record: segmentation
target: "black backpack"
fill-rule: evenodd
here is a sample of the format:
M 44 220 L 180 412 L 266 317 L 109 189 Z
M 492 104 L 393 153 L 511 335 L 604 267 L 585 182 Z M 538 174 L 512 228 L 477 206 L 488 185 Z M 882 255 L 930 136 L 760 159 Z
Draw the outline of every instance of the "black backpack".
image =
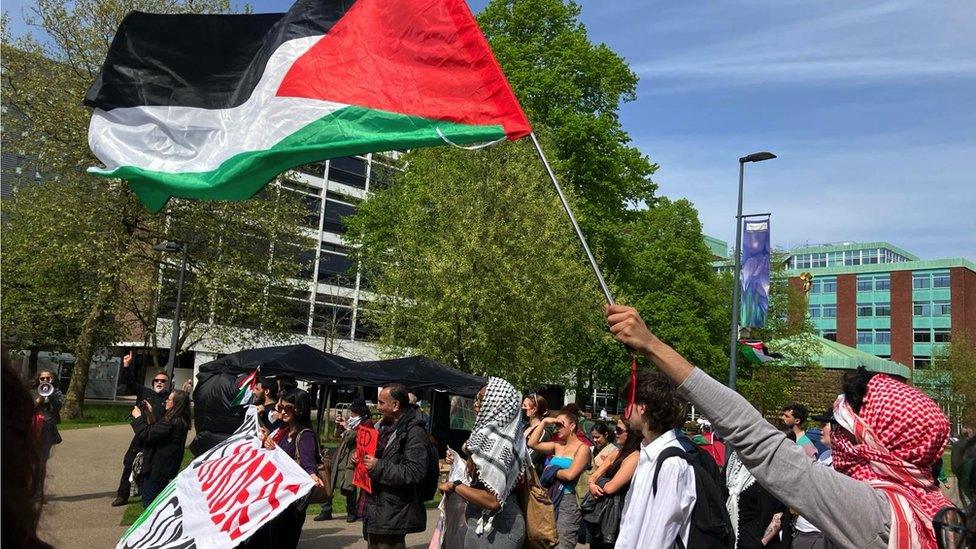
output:
M 735 546 L 734 531 L 726 507 L 728 493 L 724 479 L 711 455 L 701 450 L 686 436 L 677 438 L 683 448 L 671 447 L 665 448 L 658 457 L 652 483 L 652 490 L 656 495 L 658 476 L 663 462 L 669 458 L 678 457 L 686 461 L 694 469 L 695 479 L 696 502 L 692 511 L 688 545 L 689 549 L 727 549 Z M 679 534 L 674 546 L 680 549 L 686 548 Z
M 436 495 L 440 479 L 439 457 L 436 445 L 428 434 L 427 443 L 427 469 L 424 477 L 420 485 L 419 494 L 422 502 L 425 503 L 432 500 Z

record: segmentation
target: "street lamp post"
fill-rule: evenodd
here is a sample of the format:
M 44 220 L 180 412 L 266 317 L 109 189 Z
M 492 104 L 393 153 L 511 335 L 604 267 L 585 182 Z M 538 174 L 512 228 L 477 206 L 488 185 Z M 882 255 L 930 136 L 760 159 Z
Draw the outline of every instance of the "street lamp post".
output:
M 759 162 L 775 158 L 775 154 L 768 152 L 758 152 L 739 158 L 740 166 L 739 175 L 736 241 L 734 253 L 734 277 L 733 304 L 730 339 L 730 365 L 728 386 L 734 390 L 736 386 L 737 352 L 741 290 L 741 255 L 743 190 L 744 174 L 744 165 L 748 162 Z
M 181 300 L 187 261 L 188 246 L 184 243 L 182 244 L 170 241 L 164 241 L 154 246 L 154 249 L 164 252 L 181 252 L 181 264 L 177 287 L 176 305 L 172 322 L 170 347 L 166 369 L 168 377 L 172 382 L 175 368 L 175 361 L 179 344 L 180 326 Z

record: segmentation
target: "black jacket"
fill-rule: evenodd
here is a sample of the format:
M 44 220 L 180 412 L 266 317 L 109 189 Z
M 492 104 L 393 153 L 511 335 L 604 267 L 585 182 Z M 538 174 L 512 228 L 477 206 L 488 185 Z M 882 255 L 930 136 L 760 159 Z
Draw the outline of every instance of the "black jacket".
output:
M 428 460 L 428 435 L 422 420 L 413 407 L 408 406 L 388 437 L 381 436 L 378 452 L 381 456 L 370 473 L 373 492 L 368 498 L 367 513 L 367 532 L 371 534 L 388 535 L 399 535 L 424 531 L 426 527 L 426 510 L 418 490 L 427 472 Z
M 165 403 L 169 395 L 170 391 L 164 391 L 158 394 L 150 388 L 139 384 L 134 380 L 133 367 L 123 368 L 120 376 L 128 389 L 132 393 L 136 396 L 136 405 L 138 405 L 144 400 L 148 401 L 152 407 L 154 417 L 161 418 L 165 412 Z M 134 436 L 129 447 L 129 452 L 137 452 L 141 447 L 141 442 L 139 436 Z
M 175 420 L 171 422 L 160 420 L 150 426 L 145 420 L 145 416 L 141 416 L 132 421 L 132 426 L 136 434 L 136 438 L 141 442 L 144 455 L 144 475 L 149 474 L 154 480 L 165 483 L 174 478 L 179 471 L 182 463 L 189 427 L 181 420 Z

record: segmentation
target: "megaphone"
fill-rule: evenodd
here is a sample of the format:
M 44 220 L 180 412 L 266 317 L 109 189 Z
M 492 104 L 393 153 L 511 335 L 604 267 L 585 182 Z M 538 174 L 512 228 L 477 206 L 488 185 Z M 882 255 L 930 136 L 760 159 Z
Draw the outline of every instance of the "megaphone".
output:
M 46 398 L 54 393 L 55 389 L 52 383 L 47 382 L 43 382 L 38 385 L 37 390 L 38 395 L 42 397 Z

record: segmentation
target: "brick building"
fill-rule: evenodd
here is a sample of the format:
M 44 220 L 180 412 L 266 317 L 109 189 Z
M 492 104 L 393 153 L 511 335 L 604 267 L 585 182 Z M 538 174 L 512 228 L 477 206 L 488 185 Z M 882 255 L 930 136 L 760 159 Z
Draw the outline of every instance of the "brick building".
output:
M 826 339 L 908 366 L 911 370 L 928 368 L 944 346 L 954 337 L 964 336 L 976 346 L 976 264 L 966 259 L 921 260 L 916 255 L 884 242 L 814 246 L 794 249 L 787 260 L 787 275 L 794 286 L 803 287 L 799 275 L 806 272 L 814 275 L 808 296 L 808 314 L 819 334 Z

